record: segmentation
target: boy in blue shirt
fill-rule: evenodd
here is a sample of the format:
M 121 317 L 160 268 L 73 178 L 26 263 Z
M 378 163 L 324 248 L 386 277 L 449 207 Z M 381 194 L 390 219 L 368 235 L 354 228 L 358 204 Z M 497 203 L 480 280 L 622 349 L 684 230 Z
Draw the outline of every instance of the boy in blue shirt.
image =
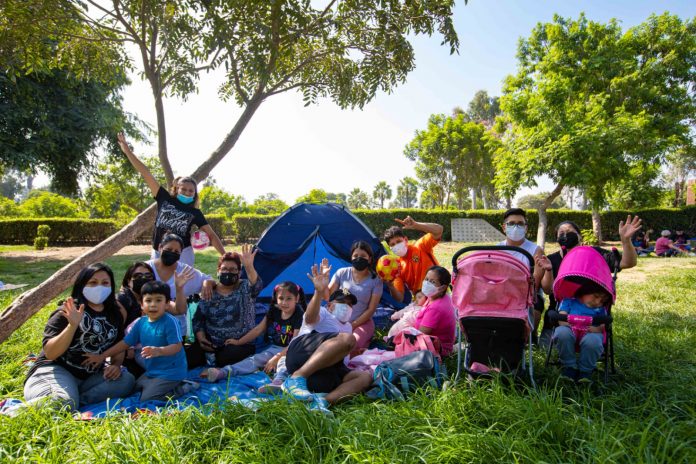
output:
M 170 286 L 160 281 L 152 281 L 145 284 L 141 289 L 143 316 L 138 319 L 124 339 L 101 354 L 87 356 L 85 363 L 102 363 L 108 357 L 118 354 L 139 343 L 143 346 L 141 352 L 145 365 L 145 373 L 139 377 L 136 383 L 136 390 L 142 390 L 140 401 L 155 400 L 166 400 L 178 397 L 198 387 L 198 383 L 185 381 L 187 374 L 187 363 L 182 344 L 182 336 L 177 319 L 166 311 L 170 298 Z

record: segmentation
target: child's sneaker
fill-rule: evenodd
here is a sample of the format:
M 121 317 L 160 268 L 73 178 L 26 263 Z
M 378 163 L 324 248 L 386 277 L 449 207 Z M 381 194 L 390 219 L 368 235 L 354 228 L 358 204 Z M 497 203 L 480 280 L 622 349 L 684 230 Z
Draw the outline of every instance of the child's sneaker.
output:
M 274 378 L 272 382 L 261 386 L 258 390 L 259 393 L 263 394 L 278 395 L 282 390 L 284 379 L 278 378 Z
M 175 388 L 174 392 L 176 397 L 179 397 L 187 394 L 200 388 L 200 383 L 188 380 L 184 380 Z
M 572 367 L 563 367 L 561 371 L 560 378 L 563 380 L 569 380 L 575 382 L 578 374 L 576 369 Z
M 282 390 L 286 393 L 298 400 L 303 401 L 311 401 L 313 397 L 312 393 L 308 389 L 305 377 L 289 377 L 283 382 L 282 386 Z
M 209 382 L 213 383 L 226 378 L 227 376 L 227 371 L 213 367 L 206 369 L 201 372 L 201 377 L 206 377 Z
M 592 384 L 592 372 L 590 371 L 588 372 L 582 371 L 578 373 L 578 378 L 577 380 L 578 384 L 588 385 Z
M 314 399 L 309 405 L 309 409 L 315 411 L 319 411 L 327 415 L 333 416 L 333 414 L 328 407 L 330 406 L 328 402 L 325 398 L 315 395 Z

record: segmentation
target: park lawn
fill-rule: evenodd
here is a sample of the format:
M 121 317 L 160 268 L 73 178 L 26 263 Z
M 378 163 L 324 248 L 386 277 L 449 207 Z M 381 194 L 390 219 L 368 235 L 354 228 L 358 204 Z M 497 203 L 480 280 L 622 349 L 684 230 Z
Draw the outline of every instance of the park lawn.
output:
M 139 417 L 116 416 L 93 422 L 81 422 L 47 410 L 30 410 L 14 418 L 0 417 L 0 461 L 61 462 L 282 462 L 430 462 L 434 463 L 487 462 L 696 462 L 696 306 L 696 258 L 640 258 L 637 268 L 620 273 L 618 287 L 619 297 L 614 312 L 618 372 L 606 387 L 596 383 L 590 390 L 556 383 L 557 367 L 543 368 L 543 353 L 535 354 L 538 390 L 496 381 L 458 384 L 444 392 L 422 391 L 403 403 L 371 402 L 361 397 L 334 408 L 333 417 L 306 410 L 302 405 L 273 401 L 254 412 L 234 404 L 204 412 L 193 410 L 171 415 Z M 20 362 L 28 353 L 40 350 L 41 332 L 53 303 L 44 308 L 0 347 L 0 397 L 21 397 L 25 370 Z M 7 260 L 0 255 L 0 275 L 9 282 L 8 271 L 21 276 L 25 284 L 37 285 L 63 263 Z M 119 280 L 129 263 L 146 256 L 117 256 L 108 260 Z M 450 257 L 462 244 L 444 243 L 436 248 L 438 258 L 448 269 Z M 196 257 L 202 271 L 214 272 L 216 256 L 212 251 Z M 0 292 L 0 305 L 5 307 L 20 291 Z M 455 365 L 451 358 L 448 362 L 451 372 Z

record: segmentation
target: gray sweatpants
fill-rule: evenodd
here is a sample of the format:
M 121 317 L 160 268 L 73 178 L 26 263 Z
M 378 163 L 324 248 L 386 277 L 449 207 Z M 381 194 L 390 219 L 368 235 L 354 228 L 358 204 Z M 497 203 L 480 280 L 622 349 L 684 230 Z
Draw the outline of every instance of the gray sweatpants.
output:
M 135 387 L 136 391 L 141 390 L 141 401 L 154 400 L 160 400 L 165 401 L 182 395 L 184 393 L 178 388 L 182 383 L 182 381 L 174 380 L 169 380 L 149 377 L 144 374 L 137 379 Z

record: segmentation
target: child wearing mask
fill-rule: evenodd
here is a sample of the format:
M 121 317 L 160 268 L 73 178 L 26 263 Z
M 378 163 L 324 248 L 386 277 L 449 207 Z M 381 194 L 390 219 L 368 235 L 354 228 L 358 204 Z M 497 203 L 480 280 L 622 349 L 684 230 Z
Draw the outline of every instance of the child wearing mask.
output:
M 374 271 L 374 252 L 370 244 L 364 241 L 356 241 L 351 248 L 351 267 L 341 268 L 336 271 L 324 296 L 327 300 L 329 295 L 342 288 L 355 296 L 357 300 L 352 309 L 351 321 L 352 331 L 357 343 L 353 355 L 367 348 L 374 334 L 375 326 L 372 318 L 380 301 L 383 290 L 383 284 Z
M 416 317 L 414 327 L 426 334 L 437 337 L 441 344 L 441 356 L 447 356 L 452 353 L 455 338 L 456 320 L 455 310 L 450 296 L 447 292 L 451 281 L 451 276 L 448 270 L 440 266 L 433 266 L 428 269 L 420 290 L 427 299 L 423 308 Z

